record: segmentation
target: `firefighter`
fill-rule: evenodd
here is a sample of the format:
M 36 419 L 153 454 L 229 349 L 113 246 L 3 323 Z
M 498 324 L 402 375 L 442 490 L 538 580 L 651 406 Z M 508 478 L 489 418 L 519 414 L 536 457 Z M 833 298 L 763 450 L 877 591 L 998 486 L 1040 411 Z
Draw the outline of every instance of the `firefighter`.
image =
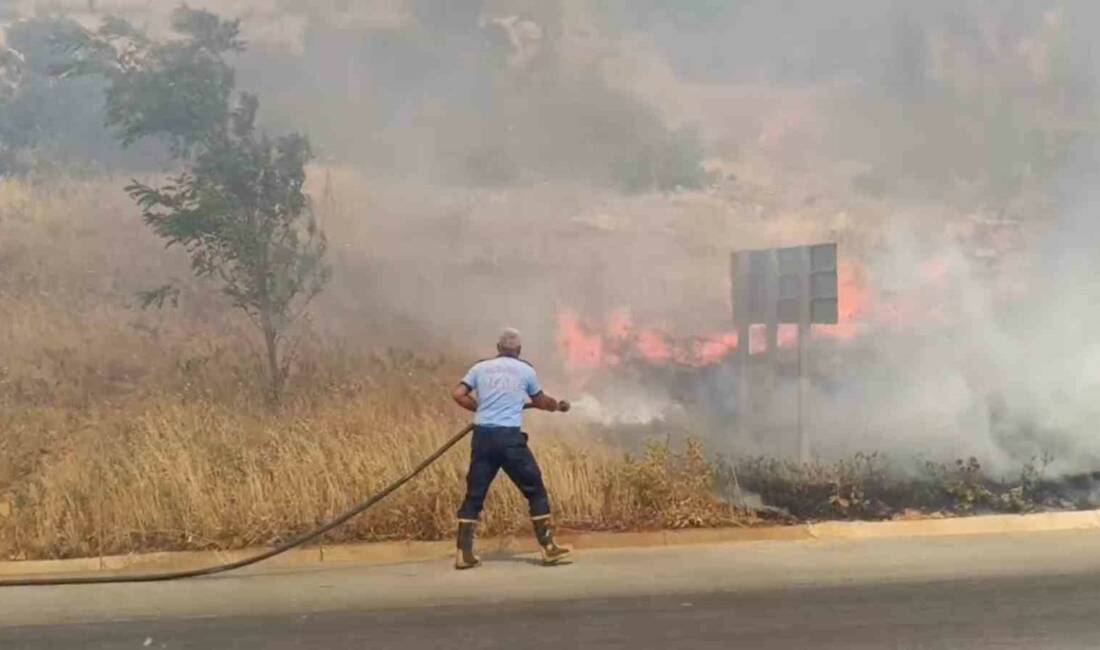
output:
M 463 408 L 476 414 L 466 495 L 458 514 L 456 569 L 467 569 L 479 566 L 480 560 L 473 551 L 475 533 L 487 492 L 498 471 L 502 469 L 527 499 L 535 533 L 541 551 L 543 563 L 550 566 L 569 558 L 571 550 L 554 542 L 550 504 L 539 467 L 527 443 L 529 437 L 522 430 L 522 411 L 529 408 L 552 412 L 567 412 L 571 406 L 567 401 L 554 399 L 542 391 L 533 366 L 521 358 L 521 339 L 518 331 L 509 328 L 502 331 L 497 344 L 498 356 L 475 363 L 452 393 L 454 401 Z

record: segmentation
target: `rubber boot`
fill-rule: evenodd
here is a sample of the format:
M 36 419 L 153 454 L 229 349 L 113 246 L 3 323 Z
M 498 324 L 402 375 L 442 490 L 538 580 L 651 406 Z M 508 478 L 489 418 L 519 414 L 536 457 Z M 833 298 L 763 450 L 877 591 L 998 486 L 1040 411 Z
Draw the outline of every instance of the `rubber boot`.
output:
M 543 563 L 547 566 L 555 565 L 569 558 L 572 552 L 571 548 L 558 545 L 554 540 L 550 516 L 532 518 L 536 538 L 540 547 Z
M 461 570 L 475 568 L 481 564 L 480 558 L 474 554 L 473 550 L 477 521 L 461 520 L 459 522 L 457 537 L 457 547 L 455 568 Z

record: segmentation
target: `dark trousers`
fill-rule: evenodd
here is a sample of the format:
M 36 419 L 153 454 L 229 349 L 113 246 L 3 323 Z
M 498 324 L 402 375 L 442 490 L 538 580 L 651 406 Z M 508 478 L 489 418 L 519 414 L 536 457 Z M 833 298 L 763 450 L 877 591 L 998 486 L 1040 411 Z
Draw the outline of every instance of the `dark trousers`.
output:
M 473 433 L 470 465 L 467 476 L 467 493 L 458 515 L 459 520 L 478 520 L 489 488 L 499 470 L 503 469 L 506 474 L 528 500 L 531 517 L 540 517 L 550 514 L 550 505 L 540 469 L 527 443 L 527 435 L 518 428 L 476 426 Z

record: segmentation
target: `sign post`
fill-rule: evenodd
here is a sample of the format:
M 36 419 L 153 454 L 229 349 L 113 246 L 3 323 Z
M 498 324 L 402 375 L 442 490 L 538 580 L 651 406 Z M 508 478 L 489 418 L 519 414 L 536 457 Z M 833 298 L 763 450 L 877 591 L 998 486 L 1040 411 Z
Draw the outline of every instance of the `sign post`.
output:
M 801 463 L 809 462 L 811 454 L 810 441 L 807 429 L 807 406 L 809 389 L 808 362 L 812 337 L 811 315 L 812 305 L 810 300 L 798 300 L 798 421 L 799 459 Z M 812 294 L 812 252 L 808 247 L 798 250 L 800 295 L 805 296 Z
M 767 327 L 767 356 L 769 377 L 774 377 L 776 371 L 779 324 L 796 324 L 798 328 L 797 347 L 797 456 L 803 463 L 810 460 L 812 451 L 809 430 L 810 356 L 813 324 L 837 324 L 838 317 L 837 244 L 830 243 L 810 246 L 734 252 L 731 259 L 733 316 L 738 331 L 737 374 L 738 435 L 744 437 L 753 425 L 749 340 L 752 325 L 762 324 Z
M 748 319 L 736 319 L 736 314 L 747 308 L 747 299 L 749 288 L 749 256 L 734 253 L 731 259 L 732 295 L 738 344 L 735 352 L 736 374 L 735 394 L 736 416 L 735 422 L 737 437 L 743 440 L 748 436 L 750 429 L 750 392 L 749 364 L 750 352 L 749 345 L 751 324 Z

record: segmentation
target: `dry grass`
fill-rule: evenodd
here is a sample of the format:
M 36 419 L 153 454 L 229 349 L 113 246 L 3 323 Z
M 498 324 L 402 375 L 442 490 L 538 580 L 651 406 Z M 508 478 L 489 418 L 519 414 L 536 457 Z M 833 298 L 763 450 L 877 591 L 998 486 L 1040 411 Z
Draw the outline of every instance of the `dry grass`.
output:
M 398 353 L 382 357 L 355 357 L 345 350 L 307 347 L 288 401 L 278 414 L 267 411 L 250 377 L 255 376 L 248 354 L 237 355 L 228 341 L 209 336 L 206 355 L 178 356 L 159 351 L 171 361 L 143 363 L 142 354 L 157 355 L 156 346 L 141 346 L 141 339 L 105 326 L 89 334 L 90 340 L 64 348 L 52 365 L 43 362 L 37 375 L 13 373 L 4 387 L 0 410 L 0 557 L 49 558 L 173 549 L 233 548 L 275 542 L 327 520 L 412 467 L 465 422 L 446 396 L 459 368 Z M 583 431 L 555 431 L 552 416 L 532 414 L 533 445 L 543 467 L 559 521 L 569 527 L 607 529 L 734 524 L 742 518 L 714 498 L 712 469 L 695 446 L 680 453 L 654 446 L 642 458 L 632 459 L 614 450 L 583 443 Z M 329 540 L 437 539 L 450 535 L 461 494 L 467 454 L 463 446 L 370 513 L 330 535 Z M 504 479 L 495 484 L 486 508 L 485 531 L 491 535 L 526 526 L 525 505 L 514 487 Z
M 3 439 L 6 447 L 24 450 L 6 473 L 10 513 L 0 520 L 0 555 L 11 557 L 64 557 L 163 549 L 233 548 L 275 542 L 332 517 L 414 465 L 463 423 L 442 398 L 445 384 L 433 381 L 439 368 L 431 363 L 377 360 L 379 382 L 349 397 L 338 394 L 272 414 L 206 401 L 183 402 L 169 395 L 115 412 L 72 417 L 43 409 L 8 422 Z M 568 527 L 612 529 L 730 525 L 740 520 L 738 513 L 715 500 L 711 468 L 696 446 L 677 453 L 666 446 L 653 446 L 640 458 L 629 458 L 605 449 L 568 444 L 557 436 L 532 436 L 560 522 Z M 374 510 L 331 535 L 329 540 L 438 539 L 450 535 L 462 489 L 467 453 L 457 450 Z M 488 534 L 507 533 L 526 526 L 525 502 L 505 479 L 494 485 L 486 508 L 485 529 Z
M 303 336 L 287 401 L 277 414 L 264 409 L 257 384 L 257 360 L 248 344 L 248 331 L 205 287 L 188 286 L 185 259 L 162 249 L 137 222 L 115 179 L 93 183 L 35 184 L 0 180 L 0 485 L 0 558 L 51 558 L 170 549 L 233 548 L 282 540 L 333 516 L 417 463 L 465 422 L 447 398 L 448 387 L 461 370 L 457 365 L 395 353 L 380 355 L 368 346 Z M 532 443 L 542 465 L 560 524 L 571 527 L 608 529 L 729 525 L 745 519 L 714 497 L 714 471 L 696 445 L 679 452 L 658 444 L 637 459 L 584 441 L 584 431 L 553 429 L 568 420 L 533 414 Z M 329 536 L 330 541 L 443 538 L 451 534 L 463 486 L 467 451 L 455 450 L 418 479 L 372 511 Z M 503 479 L 492 490 L 484 518 L 488 535 L 527 528 L 526 508 L 518 492 Z M 168 276 L 185 280 L 186 296 L 180 309 L 144 312 L 132 306 L 134 292 Z

